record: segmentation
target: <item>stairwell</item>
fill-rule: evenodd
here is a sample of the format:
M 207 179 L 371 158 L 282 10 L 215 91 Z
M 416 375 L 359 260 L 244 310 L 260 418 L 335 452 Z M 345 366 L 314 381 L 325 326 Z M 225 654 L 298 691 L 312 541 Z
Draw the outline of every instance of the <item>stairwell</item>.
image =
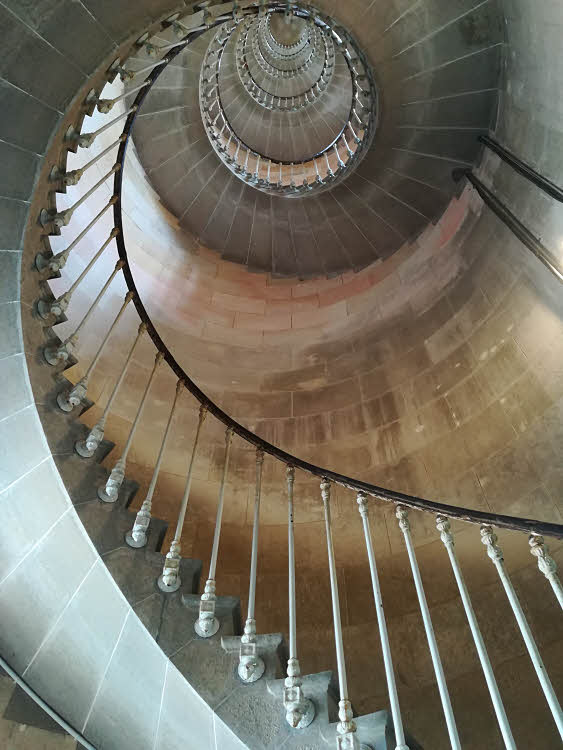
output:
M 239 659 L 240 607 L 237 597 L 218 597 L 217 612 L 222 625 L 220 633 L 207 641 L 196 637 L 192 628 L 198 616 L 201 562 L 184 556 L 179 567 L 184 587 L 175 594 L 162 594 L 155 585 L 163 565 L 164 539 L 170 535 L 168 522 L 152 519 L 147 548 L 133 551 L 123 540 L 135 517 L 129 508 L 138 508 L 137 483 L 125 479 L 116 505 L 99 503 L 96 490 L 107 480 L 109 469 L 116 457 L 111 442 L 104 441 L 91 462 L 76 455 L 73 445 L 87 433 L 89 400 L 70 417 L 57 411 L 55 396 L 73 386 L 78 378 L 66 379 L 64 365 L 54 371 L 42 360 L 45 341 L 51 346 L 61 344 L 57 330 L 30 316 L 39 292 L 45 302 L 54 300 L 48 285 L 31 270 L 42 230 L 31 224 L 28 230 L 23 289 L 25 352 L 17 340 L 18 326 L 8 320 L 5 348 L 10 386 L 6 400 L 15 413 L 7 416 L 11 446 L 6 441 L 3 491 L 11 539 L 7 542 L 2 581 L 2 652 L 45 699 L 55 704 L 98 747 L 146 746 L 183 747 L 274 747 L 330 746 L 334 742 L 335 694 L 328 671 L 303 677 L 303 688 L 317 705 L 317 720 L 298 736 L 286 725 L 280 706 L 287 656 L 281 635 L 258 636 L 258 652 L 266 663 L 265 678 L 251 686 L 240 684 L 234 674 Z M 384 711 L 357 717 L 357 739 L 375 749 L 395 746 L 389 713 Z M 279 275 L 307 278 L 308 273 L 287 261 L 287 254 L 264 256 L 264 266 L 252 266 L 248 249 L 236 257 L 224 251 L 224 258 Z M 234 209 L 241 227 L 248 227 L 248 215 L 257 221 L 258 197 L 246 184 L 241 191 L 255 202 L 251 213 L 241 200 Z M 214 174 L 207 178 L 191 174 L 192 189 L 208 203 L 218 196 L 210 188 Z M 31 215 L 38 215 L 48 178 L 45 170 L 34 191 L 39 197 L 31 207 Z M 534 586 L 527 567 L 518 567 L 519 585 L 529 598 Z M 294 227 L 291 210 L 270 226 Z M 343 223 L 331 214 L 334 236 L 344 236 Z M 63 663 L 66 670 L 61 685 L 52 676 Z M 9 300 L 3 313 L 14 316 L 17 303 Z M 323 205 L 321 197 L 304 199 L 303 205 Z M 302 225 L 303 237 L 314 235 L 313 224 Z M 190 733 L 186 739 L 185 707 L 189 705 Z M 50 498 L 48 504 L 33 508 L 37 496 Z M 21 218 L 19 198 L 10 207 Z M 223 175 L 227 185 L 236 184 L 236 177 Z M 14 532 L 19 528 L 26 537 L 22 543 Z M 299 231 L 290 233 L 294 250 Z M 42 612 L 41 620 L 34 621 L 34 609 Z M 68 122 L 74 121 L 76 109 L 69 111 Z M 336 191 L 346 190 L 353 175 Z M 65 367 L 81 364 L 71 357 Z M 34 396 L 25 373 L 28 365 Z M 548 635 L 545 641 L 551 649 L 555 641 Z M 409 748 L 418 747 L 412 738 L 407 738 Z M 272 233 L 271 248 L 280 247 Z M 316 234 L 316 247 L 326 247 Z M 265 197 L 272 205 L 281 199 Z M 5 253 L 8 268 L 14 260 Z M 55 611 L 53 600 L 64 608 Z M 332 271 L 348 268 L 335 264 Z M 185 226 L 198 237 L 199 230 Z M 250 236 L 257 230 L 251 221 Z

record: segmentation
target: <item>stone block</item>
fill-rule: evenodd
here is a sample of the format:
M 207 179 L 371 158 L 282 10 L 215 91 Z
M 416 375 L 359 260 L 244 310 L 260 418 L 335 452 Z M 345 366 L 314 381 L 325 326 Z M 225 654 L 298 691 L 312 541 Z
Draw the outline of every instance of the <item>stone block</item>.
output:
M 14 301 L 19 298 L 20 253 L 15 252 L 0 252 L 0 303 Z
M 14 85 L 56 109 L 63 110 L 70 101 L 84 81 L 84 75 L 59 52 L 40 37 L 33 33 L 31 29 L 2 6 L 0 10 L 0 22 L 4 35 L 5 53 L 0 64 L 0 75 Z
M 115 45 L 110 38 L 83 5 L 69 0 L 47 2 L 43 4 L 23 3 L 16 0 L 9 0 L 4 4 L 17 15 L 23 22 L 86 74 L 91 73 Z
M 92 566 L 96 558 L 95 553 L 76 517 L 70 512 L 66 512 L 37 544 L 3 582 L 0 588 L 0 606 L 2 610 L 2 629 L 0 633 L 0 651 L 6 656 L 12 667 L 21 673 L 25 669 Z
M 23 350 L 23 346 L 21 337 L 20 302 L 4 302 L 0 304 L 0 357 L 9 357 L 13 354 L 18 354 Z
M 0 198 L 0 249 L 11 250 L 15 250 L 19 248 L 21 243 L 23 231 L 27 217 L 28 205 L 20 200 L 11 200 L 7 198 Z
M 5 81 L 0 80 L 0 109 L 2 116 L 0 123 L 0 138 L 8 142 L 37 154 L 43 154 L 46 148 L 50 136 L 58 122 L 60 115 L 55 109 L 33 97 L 16 87 Z
M 124 623 L 128 607 L 102 563 L 98 560 L 41 646 L 35 658 L 26 670 L 25 677 L 30 685 L 74 727 L 82 728 L 101 682 Z M 103 611 L 103 617 L 98 616 Z
M 216 745 L 216 750 L 247 750 L 247 746 L 234 734 L 224 721 L 223 721 L 214 713 L 214 725 Z
M 114 41 L 120 42 L 136 31 L 142 31 L 150 22 L 161 15 L 177 10 L 178 4 L 175 0 L 144 0 L 133 5 L 125 0 L 109 5 L 103 0 L 87 0 L 83 4 Z
M 27 201 L 31 195 L 38 170 L 42 160 L 39 156 L 4 142 L 0 141 L 0 160 L 2 167 L 0 174 L 0 193 L 4 196 Z
M 0 360 L 0 380 L 3 384 L 0 394 L 0 420 L 16 412 L 21 410 L 32 403 L 32 393 L 29 384 L 25 358 L 23 354 L 17 354 Z
M 4 522 L 1 528 L 0 561 L 0 580 L 4 579 L 23 559 L 38 541 L 62 515 L 68 509 L 68 501 L 51 459 L 43 462 L 16 481 L 0 495 L 0 506 Z
M 6 488 L 13 482 L 35 467 L 41 461 L 48 456 L 48 448 L 35 407 L 31 405 L 21 411 L 6 418 L 0 422 L 0 491 Z
M 212 749 L 216 747 L 215 742 L 214 715 L 210 707 L 200 697 L 173 664 L 168 662 L 157 735 L 154 746 L 155 750 L 197 750 Z
M 157 728 L 167 663 L 166 658 L 149 634 L 134 615 L 130 615 L 127 619 L 120 638 L 96 697 L 83 731 L 86 737 L 96 746 L 102 746 L 107 750 L 153 750 Z

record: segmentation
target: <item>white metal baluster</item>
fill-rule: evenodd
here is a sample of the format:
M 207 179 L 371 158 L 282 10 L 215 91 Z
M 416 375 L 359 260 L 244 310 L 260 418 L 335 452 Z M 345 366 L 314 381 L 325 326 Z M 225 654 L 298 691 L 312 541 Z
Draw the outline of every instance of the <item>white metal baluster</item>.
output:
M 124 480 L 125 474 L 127 456 L 132 444 L 134 436 L 142 415 L 153 379 L 160 364 L 163 358 L 163 353 L 159 351 L 156 355 L 153 367 L 146 386 L 134 420 L 129 433 L 125 446 L 121 455 L 114 466 L 104 486 L 98 488 L 97 494 L 99 499 L 107 503 L 112 503 L 117 501 L 120 488 Z
M 39 314 L 43 319 L 47 319 L 52 315 L 60 317 L 67 309 L 73 294 L 76 289 L 114 238 L 119 234 L 119 230 L 114 228 L 107 239 L 80 274 L 67 291 L 55 300 L 50 302 L 40 299 L 37 304 L 37 310 Z
M 378 573 L 377 568 L 369 519 L 369 510 L 367 496 L 360 492 L 357 496 L 357 501 L 362 521 L 369 563 L 377 618 L 388 691 L 395 735 L 396 750 L 409 750 L 405 738 L 397 690 L 385 616 Z
M 359 145 L 361 142 L 361 140 L 356 133 L 352 125 L 351 121 L 348 122 L 348 127 L 351 131 L 354 142 Z
M 502 550 L 496 543 L 498 538 L 490 525 L 481 525 L 481 541 L 486 546 L 488 555 L 495 565 L 529 654 L 543 691 L 560 734 L 563 739 L 563 713 L 557 698 L 529 626 L 511 581 L 505 569 Z
M 496 715 L 506 748 L 510 750 L 516 750 L 516 746 L 502 701 L 498 687 L 479 626 L 456 555 L 453 536 L 449 521 L 445 516 L 439 515 L 436 518 L 436 525 L 443 543 L 446 548 L 472 634 Z
M 352 707 L 349 699 L 343 641 L 338 584 L 332 535 L 330 502 L 331 482 L 324 478 L 320 485 L 324 509 L 330 581 L 335 642 L 340 696 L 339 705 L 339 721 L 337 725 L 336 745 L 338 750 L 367 750 L 367 746 L 359 744 L 356 733 L 356 725 L 353 719 Z
M 75 210 L 81 205 L 113 174 L 121 169 L 121 165 L 117 162 L 108 173 L 107 173 L 91 188 L 72 206 L 60 212 L 50 212 L 45 209 L 41 211 L 40 220 L 41 224 L 45 226 L 51 223 L 58 228 L 68 225 Z
M 123 69 L 120 72 L 120 76 L 122 81 L 131 80 L 135 77 L 142 74 L 150 71 L 157 67 L 167 64 L 170 60 L 166 57 L 158 61 L 142 68 L 138 70 L 134 71 Z
M 302 729 L 310 725 L 315 715 L 315 710 L 312 701 L 303 695 L 300 666 L 297 655 L 296 612 L 295 570 L 294 529 L 293 494 L 295 470 L 291 465 L 286 468 L 288 499 L 288 555 L 289 577 L 289 656 L 283 698 L 286 715 L 286 720 L 292 728 Z
M 334 173 L 333 172 L 330 166 L 329 157 L 328 159 L 328 154 L 325 150 L 324 154 L 326 163 L 327 173 L 327 175 L 332 177 Z
M 134 296 L 134 292 L 128 292 L 119 311 L 103 339 L 95 355 L 84 376 L 68 391 L 63 391 L 58 394 L 56 400 L 59 407 L 66 412 L 70 412 L 74 407 L 79 405 L 86 396 L 90 376 L 98 362 L 100 357 L 111 334 L 118 323 L 128 304 Z
M 104 438 L 105 426 L 106 421 L 118 391 L 124 379 L 127 369 L 136 347 L 140 339 L 146 330 L 146 324 L 142 322 L 139 326 L 137 335 L 125 361 L 118 379 L 115 384 L 101 417 L 98 421 L 92 428 L 84 440 L 80 440 L 75 443 L 75 450 L 81 457 L 86 458 L 92 457 Z
M 234 161 L 234 155 L 232 158 L 229 154 L 229 149 L 232 139 L 233 135 L 231 131 L 229 129 L 229 136 L 224 148 L 225 153 L 226 157 L 226 160 L 230 163 Z
M 108 203 L 77 236 L 67 248 L 57 255 L 48 258 L 42 253 L 38 253 L 35 259 L 35 263 L 37 270 L 42 271 L 48 268 L 53 273 L 59 272 L 65 265 L 69 255 L 72 250 L 105 213 L 109 208 L 117 202 L 117 196 L 113 196 Z
M 255 175 L 254 175 L 257 182 L 259 182 L 260 181 L 259 174 L 260 165 L 261 157 L 259 154 L 256 161 Z
M 247 617 L 241 642 L 239 655 L 238 674 L 242 681 L 246 683 L 252 683 L 259 679 L 264 673 L 265 665 L 257 650 L 255 610 L 259 523 L 261 492 L 262 470 L 264 458 L 264 451 L 257 447 L 256 454 L 256 473 L 255 496 L 250 578 Z
M 152 80 L 145 80 L 144 82 L 137 86 L 124 92 L 123 94 L 111 99 L 99 99 L 97 102 L 97 108 L 99 112 L 105 114 L 109 113 L 115 104 L 130 95 L 151 84 Z
M 124 265 L 124 261 L 120 260 L 115 265 L 114 269 L 73 333 L 69 336 L 58 346 L 54 346 L 46 345 L 43 350 L 44 357 L 48 364 L 55 366 L 60 362 L 68 360 L 69 356 L 73 353 L 77 346 L 79 333 L 92 315 L 100 301 L 111 284 L 114 278 Z
M 430 652 L 447 727 L 451 746 L 456 750 L 461 748 L 458 732 L 442 665 L 439 653 L 429 610 L 410 533 L 410 527 L 407 508 L 398 505 L 396 512 L 400 528 L 403 533 L 420 608 Z
M 62 172 L 56 167 L 51 171 L 50 180 L 55 181 L 59 180 L 66 186 L 72 186 L 78 184 L 78 183 L 85 172 L 98 161 L 118 145 L 126 140 L 127 135 L 123 135 L 99 153 L 83 166 L 75 170 L 67 172 Z
M 316 181 L 319 183 L 323 182 L 318 168 L 317 162 L 315 157 L 313 160 L 314 168 L 315 166 L 316 177 Z
M 208 578 L 205 585 L 205 589 L 200 600 L 199 616 L 194 626 L 196 633 L 201 637 L 207 638 L 216 634 L 220 626 L 219 620 L 215 617 L 216 597 L 216 583 L 215 579 L 224 503 L 224 495 L 228 470 L 233 431 L 231 427 L 226 429 L 225 436 L 225 456 L 219 494 L 217 513 Z
M 147 531 L 150 523 L 152 506 L 152 500 L 164 454 L 178 400 L 183 387 L 183 382 L 180 378 L 177 382 L 175 395 L 170 413 L 168 419 L 154 470 L 146 496 L 140 509 L 137 513 L 132 529 L 126 533 L 125 538 L 126 543 L 131 547 L 138 548 L 145 546 L 147 542 Z
M 336 156 L 338 167 L 339 169 L 344 167 L 345 165 L 341 158 L 339 154 L 338 149 L 336 144 L 334 144 L 333 147 L 334 152 Z
M 202 404 L 199 410 L 199 417 L 190 460 L 184 492 L 182 497 L 176 529 L 173 541 L 171 543 L 170 549 L 166 556 L 162 573 L 158 580 L 158 585 L 161 590 L 165 592 L 173 592 L 179 589 L 181 585 L 181 579 L 179 573 L 181 558 L 181 537 L 187 509 L 191 485 L 194 464 L 198 446 L 201 429 L 207 414 L 207 407 Z
M 537 558 L 538 568 L 548 580 L 552 587 L 559 604 L 563 609 L 563 588 L 560 580 L 557 574 L 557 565 L 555 561 L 549 554 L 548 548 L 545 544 L 544 538 L 540 535 L 532 533 L 529 538 L 529 542 L 531 554 Z
M 131 113 L 137 110 L 138 107 L 135 105 L 115 118 L 111 121 L 95 131 L 87 133 L 79 133 L 72 127 L 68 129 L 65 139 L 67 142 L 76 143 L 83 148 L 89 148 L 98 136 L 110 128 L 116 123 L 127 116 Z

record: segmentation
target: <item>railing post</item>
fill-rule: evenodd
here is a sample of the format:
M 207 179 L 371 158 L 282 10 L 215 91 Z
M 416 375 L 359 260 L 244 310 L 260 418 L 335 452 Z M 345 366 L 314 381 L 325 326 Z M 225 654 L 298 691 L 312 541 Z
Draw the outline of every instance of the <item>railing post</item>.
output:
M 400 529 L 403 533 L 423 621 L 437 683 L 450 741 L 453 750 L 461 750 L 458 732 L 436 640 L 428 606 L 410 533 L 410 523 L 408 519 L 408 510 L 403 506 L 397 506 L 396 511 Z
M 264 458 L 264 453 L 262 449 L 256 448 L 256 473 L 255 496 L 250 578 L 247 617 L 245 624 L 244 633 L 241 640 L 238 669 L 238 675 L 244 683 L 251 683 L 257 681 L 263 674 L 265 670 L 265 665 L 257 651 L 256 632 L 255 607 L 257 568 L 259 521 L 261 493 L 262 470 Z
M 74 407 L 79 405 L 86 396 L 90 376 L 101 356 L 109 338 L 124 312 L 128 304 L 135 294 L 130 291 L 126 295 L 123 303 L 113 322 L 108 330 L 84 376 L 68 391 L 63 391 L 58 394 L 56 400 L 59 407 L 66 412 L 70 412 Z
M 288 499 L 288 555 L 289 577 L 289 657 L 283 695 L 283 699 L 287 722 L 293 729 L 302 729 L 310 725 L 315 716 L 314 703 L 303 694 L 300 666 L 297 656 L 296 611 L 295 576 L 294 527 L 293 498 L 293 492 L 295 472 L 293 466 L 288 466 L 286 470 Z
M 76 328 L 73 333 L 69 336 L 58 346 L 54 346 L 46 345 L 43 350 L 43 354 L 44 358 L 48 364 L 55 366 L 62 361 L 67 361 L 76 348 L 78 341 L 79 333 L 93 314 L 97 306 L 111 284 L 117 274 L 124 264 L 123 260 L 118 260 L 111 274 Z
M 125 538 L 126 543 L 131 547 L 138 548 L 145 546 L 147 542 L 147 531 L 150 523 L 152 506 L 152 500 L 170 430 L 178 399 L 183 386 L 183 382 L 180 378 L 177 382 L 175 395 L 165 430 L 157 460 L 151 481 L 144 501 L 139 511 L 137 512 L 134 524 L 131 530 L 126 533 Z
M 45 209 L 41 212 L 40 221 L 43 226 L 51 224 L 58 229 L 68 225 L 76 209 L 80 207 L 86 200 L 116 172 L 120 170 L 121 166 L 118 162 L 110 171 L 106 174 L 91 188 L 86 192 L 70 207 L 60 212 L 55 211 L 51 212 Z
M 320 485 L 321 493 L 324 509 L 326 538 L 327 544 L 334 630 L 340 698 L 339 703 L 339 720 L 336 731 L 336 742 L 337 750 L 368 750 L 368 746 L 359 743 L 356 733 L 356 725 L 354 721 L 351 703 L 349 699 L 343 641 L 343 636 L 341 620 L 339 594 L 332 534 L 330 502 L 331 484 L 328 479 L 323 479 Z
M 502 701 L 498 687 L 485 645 L 458 561 L 454 546 L 454 541 L 449 521 L 445 516 L 439 515 L 436 518 L 436 525 L 443 543 L 446 548 L 457 584 L 484 675 L 505 745 L 508 750 L 517 750 L 514 740 Z
M 163 358 L 163 353 L 159 351 L 156 355 L 153 367 L 146 386 L 134 420 L 129 433 L 125 446 L 121 455 L 111 472 L 104 486 L 97 489 L 98 498 L 104 502 L 111 503 L 115 502 L 118 498 L 119 490 L 124 480 L 127 457 L 138 425 L 143 412 L 150 388 L 157 370 Z
M 557 574 L 557 565 L 555 561 L 549 554 L 548 549 L 542 536 L 537 534 L 530 534 L 529 539 L 530 550 L 531 554 L 537 558 L 538 568 L 548 580 L 552 587 L 559 604 L 563 609 L 563 588 L 560 580 Z
M 38 271 L 42 272 L 48 268 L 52 274 L 58 273 L 65 265 L 72 250 L 105 213 L 112 206 L 117 202 L 118 198 L 114 194 L 106 205 L 98 213 L 67 247 L 67 248 L 57 255 L 48 257 L 43 253 L 37 253 L 35 260 L 35 265 Z
M 199 418 L 191 454 L 184 493 L 181 501 L 179 514 L 174 538 L 171 544 L 170 549 L 166 556 L 162 573 L 157 582 L 159 587 L 163 592 L 170 593 L 178 590 L 181 585 L 181 579 L 179 574 L 179 570 L 181 561 L 181 538 L 190 492 L 194 464 L 198 446 L 201 429 L 207 414 L 207 405 L 201 404 L 199 411 Z
M 86 458 L 92 457 L 104 438 L 106 420 L 126 373 L 129 364 L 139 340 L 146 330 L 146 324 L 142 322 L 139 326 L 137 335 L 132 345 L 125 361 L 118 379 L 115 384 L 102 415 L 98 422 L 93 426 L 84 440 L 75 441 L 75 450 L 81 457 Z
M 480 531 L 482 543 L 486 546 L 488 555 L 496 568 L 518 625 L 543 691 L 560 734 L 563 739 L 563 713 L 557 698 L 529 626 L 514 588 L 505 568 L 502 550 L 496 543 L 498 538 L 494 532 L 492 526 L 483 524 Z
M 357 502 L 362 521 L 370 569 L 373 592 L 385 671 L 394 729 L 396 750 L 409 750 L 405 738 L 397 690 L 385 616 L 378 573 L 377 568 L 369 519 L 369 510 L 367 496 L 361 492 L 357 496 Z
M 198 620 L 194 624 L 195 632 L 201 637 L 207 638 L 216 634 L 220 626 L 219 620 L 215 617 L 216 595 L 216 583 L 215 579 L 224 503 L 224 496 L 233 432 L 232 428 L 227 428 L 225 435 L 225 454 L 219 496 L 209 572 L 204 592 L 201 596 Z
M 47 319 L 52 315 L 60 317 L 67 309 L 74 292 L 102 254 L 111 242 L 119 233 L 118 229 L 114 228 L 111 232 L 108 238 L 103 244 L 69 288 L 68 290 L 55 300 L 50 303 L 40 298 L 37 303 L 37 310 L 39 314 L 43 319 Z

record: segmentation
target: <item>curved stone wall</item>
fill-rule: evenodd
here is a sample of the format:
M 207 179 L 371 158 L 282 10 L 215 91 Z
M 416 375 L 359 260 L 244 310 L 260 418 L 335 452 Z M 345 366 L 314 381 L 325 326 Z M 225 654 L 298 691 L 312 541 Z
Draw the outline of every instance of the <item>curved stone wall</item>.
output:
M 174 220 L 159 208 L 134 159 L 126 173 L 126 239 L 139 290 L 160 333 L 187 371 L 231 413 L 275 443 L 315 462 L 392 488 L 459 505 L 561 522 L 556 445 L 560 444 L 561 373 L 559 289 L 552 277 L 468 191 L 452 203 L 441 221 L 391 259 L 352 276 L 298 283 L 250 273 L 218 258 L 178 232 Z M 374 529 L 400 682 L 401 699 L 414 735 L 441 748 L 443 726 L 426 718 L 439 711 L 423 643 L 409 571 L 392 508 L 380 507 L 374 513 Z M 362 551 L 362 530 L 352 494 L 338 490 L 335 499 L 335 542 L 345 604 L 345 635 L 355 707 L 363 713 L 386 705 L 373 611 L 369 606 L 369 581 Z M 465 741 L 477 747 L 495 735 L 488 701 L 432 520 L 413 519 L 414 535 L 441 647 L 452 654 L 446 668 L 454 693 L 456 715 L 463 712 L 468 680 L 471 684 L 471 699 L 483 718 L 480 734 L 462 724 Z M 299 632 L 304 670 L 315 671 L 331 665 L 330 598 L 322 537 L 323 522 L 317 482 L 298 476 L 296 487 L 296 546 L 299 569 Z M 261 631 L 286 630 L 286 538 L 283 470 L 266 459 L 258 588 L 257 617 Z M 246 597 L 252 515 L 254 456 L 235 440 L 218 573 L 221 592 Z M 526 659 L 493 579 L 475 530 L 457 524 L 458 547 L 472 593 L 487 614 L 481 616 L 496 667 L 525 673 Z M 184 553 L 208 562 L 223 453 L 221 427 L 208 419 L 197 463 L 183 545 Z M 154 494 L 156 513 L 174 523 L 183 485 L 198 404 L 185 398 Z M 155 384 L 156 401 L 149 403 L 128 461 L 129 473 L 141 482 L 137 507 L 149 482 L 175 380 L 163 371 Z M 149 344 L 141 349 L 108 421 L 108 435 L 123 445 L 151 366 L 153 351 Z M 134 313 L 121 324 L 96 372 L 90 392 L 96 403 L 83 418 L 90 427 L 99 417 L 137 324 Z M 525 542 L 507 533 L 501 540 L 532 617 L 548 622 L 554 611 L 533 587 L 533 570 Z M 116 284 L 98 325 L 83 339 L 76 379 L 89 361 L 125 290 Z M 530 692 L 512 692 L 508 681 L 502 688 L 521 739 L 532 729 L 520 720 L 522 706 L 533 700 L 537 717 L 544 711 L 530 677 Z M 110 254 L 73 304 L 71 319 L 83 312 L 116 260 Z M 106 236 L 109 224 L 82 249 L 53 288 L 62 291 Z M 560 646 L 555 629 L 542 643 L 553 661 Z M 371 644 L 372 661 L 366 669 L 364 643 Z M 500 643 L 497 615 L 505 616 Z M 487 610 L 487 598 L 495 602 L 495 616 Z
M 107 748 L 235 748 L 244 747 L 186 681 L 153 640 L 123 596 L 83 528 L 51 457 L 56 448 L 48 444 L 39 415 L 49 418 L 43 406 L 45 395 L 38 384 L 48 380 L 39 374 L 35 353 L 43 333 L 32 312 L 29 295 L 34 283 L 29 255 L 22 265 L 22 251 L 26 241 L 38 247 L 37 217 L 42 206 L 32 196 L 40 178 L 44 183 L 53 160 L 52 138 L 62 125 L 71 123 L 87 91 L 80 87 L 106 57 L 102 71 L 113 61 L 125 36 L 169 12 L 173 3 L 151 1 L 138 4 L 54 3 L 40 11 L 17 2 L 1 7 L 0 16 L 7 46 L 0 84 L 3 116 L 0 126 L 2 158 L 5 167 L 0 202 L 0 263 L 2 269 L 0 291 L 0 371 L 4 384 L 0 401 L 0 504 L 3 520 L 0 536 L 0 650 L 3 656 L 44 699 L 95 746 Z M 32 390 L 28 371 L 35 384 Z
M 190 244 L 167 215 L 146 214 L 137 196 L 151 191 L 139 173 L 129 208 L 128 241 L 141 294 L 165 339 L 185 368 L 230 412 L 282 446 L 333 468 L 392 487 L 459 504 L 561 521 L 560 494 L 561 302 L 555 282 L 493 216 L 465 212 L 480 209 L 467 194 L 453 204 L 440 224 L 394 257 L 357 275 L 300 284 L 249 274 Z M 37 228 L 30 226 L 22 276 L 23 343 L 20 334 L 17 274 L 26 216 L 36 216 L 40 207 L 29 203 L 49 139 L 80 79 L 60 78 L 59 112 L 17 70 L 1 86 L 15 120 L 5 119 L 2 134 L 12 177 L 2 198 L 2 372 L 14 388 L 2 403 L 2 506 L 9 518 L 2 548 L 10 551 L 0 578 L 0 597 L 27 608 L 52 570 L 53 586 L 66 579 L 58 610 L 38 619 L 43 626 L 26 635 L 20 665 L 23 671 L 37 650 L 47 665 L 68 631 L 51 630 L 61 614 L 60 628 L 81 600 L 77 587 L 93 585 L 123 618 L 100 642 L 100 680 L 125 618 L 127 605 L 95 557 L 53 469 L 37 416 L 46 396 L 44 370 L 36 368 L 37 322 L 29 320 L 37 282 L 27 283 L 38 240 Z M 383 507 L 374 513 L 374 527 L 407 725 L 420 740 L 435 748 L 443 747 L 443 728 L 434 719 L 438 706 L 402 547 L 391 510 Z M 429 523 L 413 523 L 415 540 L 457 713 L 464 717 L 469 705 L 482 719 L 479 726 L 464 722 L 464 747 L 493 746 L 490 709 L 452 583 L 444 573 L 444 552 Z M 494 664 L 499 666 L 508 710 L 523 745 L 536 742 L 538 721 L 550 743 L 549 722 L 522 649 L 474 532 L 464 531 L 457 542 L 472 593 L 479 602 Z M 344 596 L 346 641 L 353 701 L 360 712 L 384 706 L 385 700 L 365 560 L 359 557 L 361 529 L 352 496 L 336 493 L 336 551 Z M 316 483 L 298 480 L 297 552 L 300 575 L 299 621 L 305 671 L 328 668 L 331 658 L 330 607 Z M 285 622 L 285 518 L 281 474 L 267 461 L 257 616 L 263 633 Z M 224 593 L 245 595 L 248 569 L 252 454 L 240 448 L 235 452 L 218 579 Z M 221 430 L 210 426 L 193 489 L 184 552 L 208 560 L 220 461 Z M 526 553 L 508 533 L 501 539 L 533 625 L 542 622 L 541 650 L 550 667 L 560 661 L 561 644 L 545 589 L 538 589 Z M 183 481 L 195 410 L 187 401 L 154 499 L 159 516 L 173 520 Z M 131 473 L 147 485 L 174 380 L 163 373 L 156 404 L 150 405 L 130 459 Z M 153 356 L 149 345 L 142 350 L 107 430 L 119 445 L 131 421 Z M 109 392 L 123 346 L 136 324 L 133 314 L 115 338 L 92 383 L 91 396 L 97 403 L 85 419 L 94 421 Z M 79 373 L 124 292 L 116 284 L 94 329 L 81 340 Z M 144 661 L 163 673 L 167 663 L 132 615 L 131 634 L 151 656 Z M 72 304 L 71 321 L 84 309 L 108 269 L 102 263 Z M 107 31 L 117 40 L 131 23 L 131 5 L 128 11 L 105 18 Z M 3 626 L 2 653 L 20 658 L 15 629 Z M 4 10 L 16 46 L 29 40 L 30 31 Z M 71 279 L 96 246 L 94 238 L 65 269 Z M 34 53 L 58 69 L 58 53 L 34 39 Z M 68 558 L 60 551 L 74 549 L 86 568 L 68 577 Z M 557 126 L 546 114 L 547 145 L 556 142 Z M 526 121 L 530 143 L 538 140 L 537 120 Z M 523 35 L 528 27 L 511 22 L 512 39 Z M 148 711 L 146 731 L 152 738 L 156 719 Z M 67 674 L 74 691 L 84 673 Z M 26 356 L 33 382 L 33 397 L 25 377 Z M 501 181 L 502 175 L 489 161 L 490 179 Z M 541 197 L 534 210 L 543 217 Z M 97 724 L 109 737 L 111 726 Z M 366 670 L 366 651 L 374 660 Z

